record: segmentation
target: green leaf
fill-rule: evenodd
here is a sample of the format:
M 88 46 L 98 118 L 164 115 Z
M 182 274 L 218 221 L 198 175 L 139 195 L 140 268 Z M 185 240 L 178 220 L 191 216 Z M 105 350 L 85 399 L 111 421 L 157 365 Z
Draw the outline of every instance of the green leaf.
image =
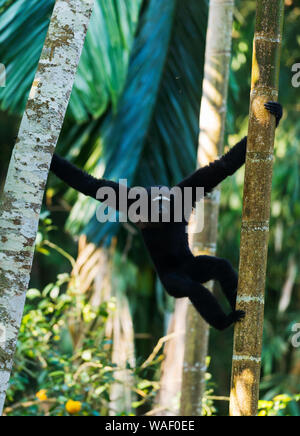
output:
M 50 16 L 54 5 L 54 0 L 16 0 L 11 4 L 7 3 L 1 16 L 0 41 L 0 56 L 1 62 L 6 66 L 7 82 L 5 88 L 0 88 L 0 93 L 1 109 L 19 113 L 23 111 L 35 73 L 49 23 Z
M 89 120 L 90 116 L 97 117 L 101 116 L 111 104 L 115 107 L 118 97 L 122 91 L 126 77 L 129 55 L 138 19 L 139 11 L 142 0 L 128 1 L 96 0 L 71 99 L 69 114 L 80 122 Z M 11 5 L 9 1 L 3 4 L 4 11 L 1 16 L 0 43 L 0 60 L 6 65 L 7 81 L 7 88 L 0 88 L 1 109 L 21 113 L 24 109 L 40 56 L 55 0 L 16 0 Z
M 29 289 L 26 295 L 27 297 L 27 299 L 32 300 L 37 299 L 35 298 L 40 298 L 41 296 L 41 292 L 37 289 Z

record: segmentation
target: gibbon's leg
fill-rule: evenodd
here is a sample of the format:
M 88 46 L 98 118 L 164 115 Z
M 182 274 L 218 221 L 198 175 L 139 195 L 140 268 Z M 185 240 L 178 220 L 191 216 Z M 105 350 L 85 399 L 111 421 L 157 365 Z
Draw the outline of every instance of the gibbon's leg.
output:
M 241 311 L 235 311 L 228 315 L 226 315 L 213 294 L 202 285 L 179 273 L 170 273 L 161 277 L 162 282 L 167 292 L 173 297 L 178 298 L 188 297 L 198 312 L 205 320 L 209 324 L 213 327 L 219 330 L 224 330 L 232 324 L 242 319 L 245 314 Z
M 183 266 L 184 273 L 190 276 L 192 280 L 197 281 L 201 283 L 205 283 L 211 280 L 215 280 L 219 281 L 221 288 L 233 310 L 235 310 L 236 304 L 238 281 L 238 276 L 228 260 L 211 256 L 199 256 L 191 259 L 185 264 Z

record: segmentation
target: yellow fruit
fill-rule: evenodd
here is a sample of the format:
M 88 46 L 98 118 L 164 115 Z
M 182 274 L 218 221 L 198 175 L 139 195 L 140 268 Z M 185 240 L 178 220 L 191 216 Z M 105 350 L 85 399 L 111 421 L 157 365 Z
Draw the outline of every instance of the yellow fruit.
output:
M 81 402 L 77 401 L 69 400 L 66 404 L 66 410 L 70 415 L 78 413 L 81 411 Z
M 267 416 L 267 411 L 265 410 L 261 410 L 258 414 L 258 416 Z
M 47 390 L 45 389 L 44 389 L 40 390 L 40 391 L 36 393 L 36 398 L 37 398 L 41 401 L 47 401 L 48 397 L 47 396 Z

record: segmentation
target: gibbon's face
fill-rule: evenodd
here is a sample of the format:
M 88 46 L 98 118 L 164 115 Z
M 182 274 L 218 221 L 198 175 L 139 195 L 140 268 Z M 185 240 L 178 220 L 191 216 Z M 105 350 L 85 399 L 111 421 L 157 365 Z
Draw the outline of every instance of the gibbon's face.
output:
M 167 218 L 171 210 L 171 200 L 170 196 L 162 195 L 164 194 L 160 194 L 151 199 L 151 207 L 153 212 L 157 211 L 158 215 L 161 220 L 165 217 Z
M 140 218 L 137 224 L 140 228 L 148 228 L 161 227 L 164 223 L 168 223 L 172 221 L 174 213 L 173 209 L 174 203 L 174 196 L 168 188 L 157 186 L 158 187 L 147 188 L 147 195 L 145 200 L 137 210 L 137 212 Z M 142 205 L 146 205 L 145 209 Z
M 149 199 L 148 202 L 149 206 L 148 217 L 148 224 L 154 226 L 158 224 L 161 225 L 171 222 L 174 214 L 173 208 L 174 206 L 174 200 L 173 195 L 168 188 L 157 186 L 159 187 L 154 187 L 147 190 Z

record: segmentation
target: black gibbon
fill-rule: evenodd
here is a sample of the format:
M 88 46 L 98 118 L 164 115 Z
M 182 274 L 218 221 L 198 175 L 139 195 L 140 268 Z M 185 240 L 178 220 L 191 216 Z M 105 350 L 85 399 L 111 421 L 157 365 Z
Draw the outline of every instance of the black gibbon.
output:
M 212 326 L 218 330 L 222 330 L 245 317 L 245 312 L 235 310 L 237 293 L 238 277 L 228 260 L 210 256 L 201 256 L 195 257 L 190 250 L 188 242 L 186 213 L 179 223 L 171 213 L 167 222 L 160 218 L 165 208 L 171 210 L 175 202 L 175 194 L 168 196 L 160 194 L 154 198 L 150 194 L 148 200 L 150 204 L 154 202 L 159 206 L 159 220 L 153 221 L 148 217 L 135 224 L 140 228 L 143 239 L 162 283 L 168 293 L 175 298 L 188 297 L 201 316 Z M 229 176 L 233 175 L 245 162 L 247 142 L 246 136 L 224 156 L 207 166 L 201 168 L 178 184 L 184 201 L 185 188 L 190 188 L 191 197 L 189 214 L 197 201 L 201 199 L 198 188 L 203 188 L 201 192 L 202 196 L 208 194 L 220 183 Z M 57 155 L 54 155 L 51 167 L 52 172 L 71 187 L 80 192 L 95 199 L 99 199 L 97 193 L 100 188 L 111 188 L 116 195 L 116 204 L 111 204 L 107 199 L 101 199 L 105 204 L 123 212 L 127 212 L 124 207 L 128 209 L 132 206 L 133 200 L 129 198 L 126 206 L 122 206 L 118 200 L 120 192 L 126 190 L 126 194 L 130 192 L 128 188 L 117 183 L 102 179 L 98 180 L 79 169 Z M 214 295 L 207 289 L 202 284 L 214 279 L 219 282 L 232 310 L 229 315 L 225 314 Z M 276 128 L 282 116 L 282 106 L 278 103 L 270 102 L 264 105 L 268 111 L 276 117 Z M 150 193 L 150 187 L 146 190 Z

